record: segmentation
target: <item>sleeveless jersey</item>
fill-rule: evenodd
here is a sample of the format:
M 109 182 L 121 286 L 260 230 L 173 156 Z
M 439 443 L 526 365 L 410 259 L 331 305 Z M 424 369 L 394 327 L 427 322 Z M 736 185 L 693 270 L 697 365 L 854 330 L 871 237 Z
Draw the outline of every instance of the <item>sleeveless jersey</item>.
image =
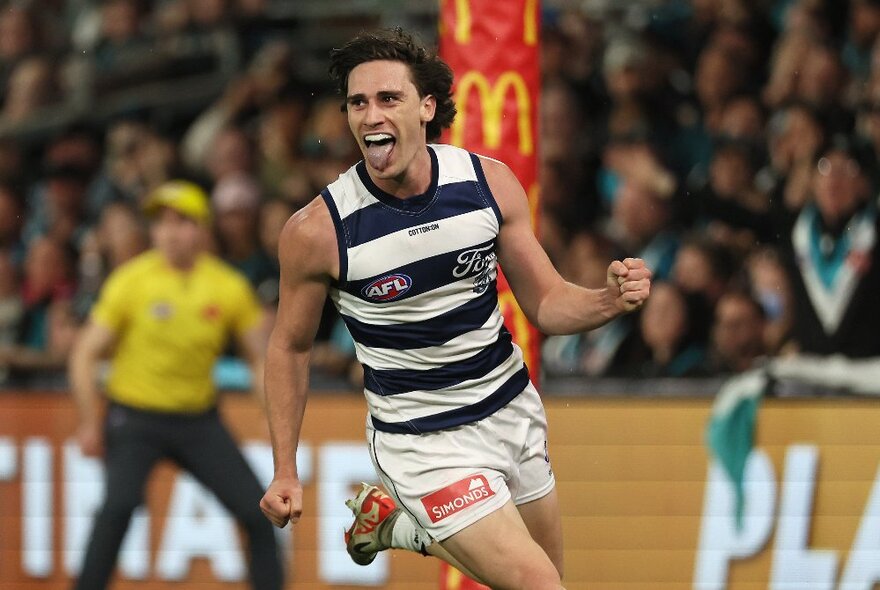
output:
M 480 420 L 503 407 L 528 385 L 529 377 L 521 353 L 504 326 L 496 291 L 496 243 L 502 216 L 487 184 L 478 156 L 449 145 L 429 145 L 433 177 L 426 193 L 401 200 L 379 189 L 370 178 L 362 160 L 321 192 L 336 227 L 340 263 L 339 279 L 331 285 L 330 295 L 354 340 L 358 359 L 364 367 L 365 392 L 373 427 L 384 432 L 416 434 L 444 429 Z

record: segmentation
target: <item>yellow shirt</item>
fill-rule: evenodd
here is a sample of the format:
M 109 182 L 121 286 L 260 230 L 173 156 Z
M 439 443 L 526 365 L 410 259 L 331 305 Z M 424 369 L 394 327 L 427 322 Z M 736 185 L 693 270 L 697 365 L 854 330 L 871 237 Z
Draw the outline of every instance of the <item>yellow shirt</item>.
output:
M 167 412 L 201 412 L 215 405 L 216 394 L 212 379 L 212 370 L 231 333 L 242 334 L 261 322 L 262 310 L 253 291 L 244 277 L 232 268 L 213 256 L 201 255 L 191 270 L 184 272 L 171 267 L 157 251 L 150 251 L 135 258 L 112 273 L 103 286 L 99 299 L 91 313 L 92 321 L 116 332 L 117 342 L 107 387 L 109 398 L 123 404 L 147 410 Z

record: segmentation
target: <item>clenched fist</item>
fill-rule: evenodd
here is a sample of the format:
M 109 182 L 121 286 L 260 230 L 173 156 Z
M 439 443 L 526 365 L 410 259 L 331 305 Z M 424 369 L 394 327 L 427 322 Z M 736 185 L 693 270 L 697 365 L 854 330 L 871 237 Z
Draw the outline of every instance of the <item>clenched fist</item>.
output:
M 621 311 L 630 312 L 639 309 L 648 298 L 650 291 L 652 272 L 640 258 L 627 258 L 622 261 L 615 261 L 610 264 L 607 271 L 607 281 L 606 286 Z
M 276 477 L 271 483 L 260 502 L 260 507 L 264 514 L 276 527 L 284 528 L 288 522 L 297 523 L 302 513 L 302 487 L 297 478 L 282 478 Z

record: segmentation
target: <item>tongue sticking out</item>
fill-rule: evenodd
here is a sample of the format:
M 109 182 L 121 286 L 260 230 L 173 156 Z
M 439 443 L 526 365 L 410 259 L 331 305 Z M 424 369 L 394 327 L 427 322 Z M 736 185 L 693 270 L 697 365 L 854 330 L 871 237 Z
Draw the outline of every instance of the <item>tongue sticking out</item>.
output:
M 383 144 L 379 144 L 373 143 L 366 148 L 366 156 L 372 168 L 380 171 L 385 169 L 387 167 L 389 158 L 395 142 L 389 141 Z

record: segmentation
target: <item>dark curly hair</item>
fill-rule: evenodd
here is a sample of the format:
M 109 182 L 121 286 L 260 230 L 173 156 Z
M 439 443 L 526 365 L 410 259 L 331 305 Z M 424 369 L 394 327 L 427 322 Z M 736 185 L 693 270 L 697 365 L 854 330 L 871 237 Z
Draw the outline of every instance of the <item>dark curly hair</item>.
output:
M 452 96 L 453 73 L 450 67 L 435 54 L 429 51 L 415 40 L 413 36 L 399 28 L 383 29 L 373 32 L 364 32 L 347 42 L 343 47 L 334 49 L 330 53 L 330 61 L 329 72 L 343 98 L 347 96 L 348 88 L 348 76 L 355 67 L 363 63 L 380 60 L 400 61 L 408 65 L 412 80 L 421 98 L 431 94 L 436 100 L 436 108 L 434 118 L 427 123 L 426 137 L 429 142 L 439 138 L 441 131 L 451 125 L 456 114 L 456 109 Z

